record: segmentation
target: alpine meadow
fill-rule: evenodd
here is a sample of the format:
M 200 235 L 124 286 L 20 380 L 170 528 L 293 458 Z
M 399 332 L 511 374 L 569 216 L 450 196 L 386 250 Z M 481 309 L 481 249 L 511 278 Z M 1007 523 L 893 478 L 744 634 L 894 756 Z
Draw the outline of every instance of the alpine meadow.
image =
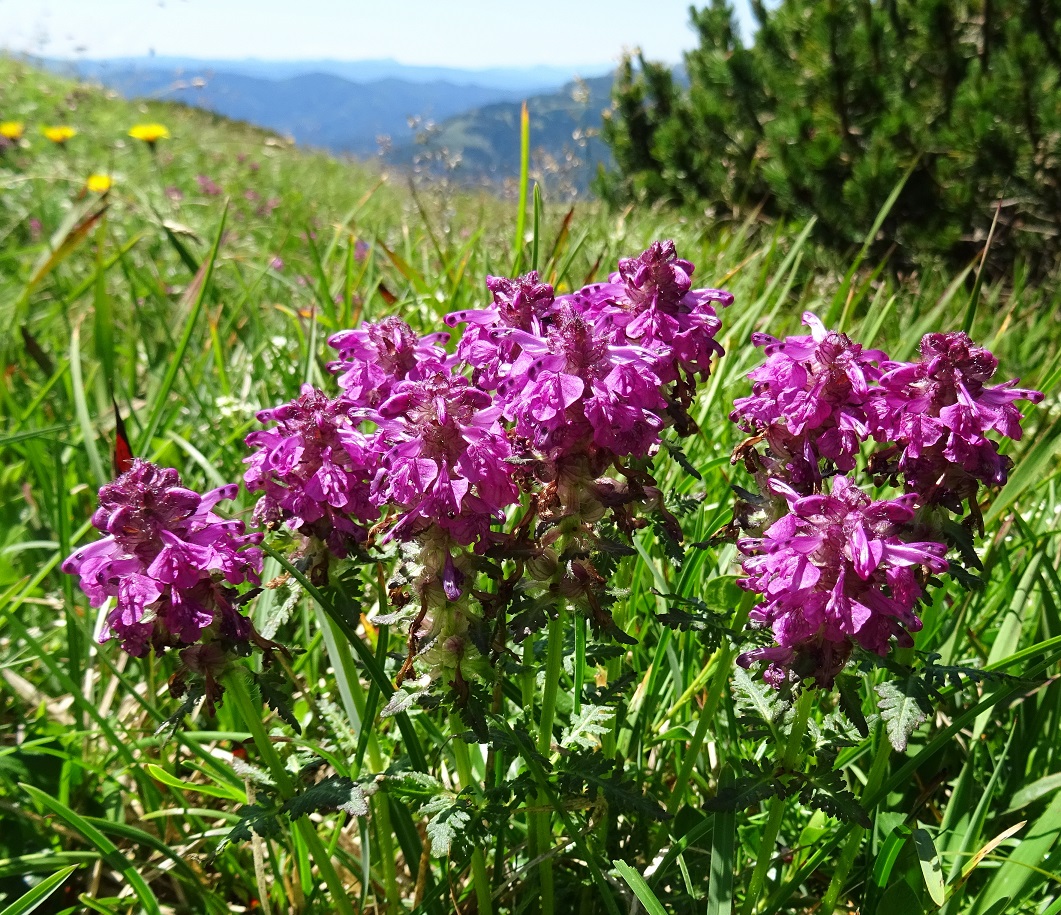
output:
M 257 127 L 172 102 L 132 101 L 0 56 L 0 913 L 510 915 L 832 915 L 1061 915 L 1061 310 L 1052 201 L 1061 155 L 1056 119 L 1061 13 L 1046 3 L 1034 28 L 1010 27 L 1024 0 L 754 4 L 761 31 L 742 44 L 725 1 L 692 13 L 699 43 L 680 75 L 635 55 L 621 63 L 602 132 L 614 158 L 598 172 L 595 197 L 570 197 L 564 175 L 541 169 L 527 104 L 511 138 L 522 165 L 506 196 L 466 186 L 435 163 L 418 172 L 317 153 Z M 1005 131 L 969 111 L 1002 117 L 1013 97 L 1027 103 Z M 934 70 L 931 34 L 947 47 Z

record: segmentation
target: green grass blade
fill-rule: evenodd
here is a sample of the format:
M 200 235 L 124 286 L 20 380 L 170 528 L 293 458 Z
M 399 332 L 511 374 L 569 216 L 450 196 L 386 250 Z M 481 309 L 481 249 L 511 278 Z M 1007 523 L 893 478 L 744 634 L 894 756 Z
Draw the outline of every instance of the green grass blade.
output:
M 75 325 L 72 331 L 70 341 L 70 364 L 75 410 L 80 428 L 85 452 L 97 488 L 111 479 L 111 475 L 104 467 L 96 439 L 96 433 L 90 417 L 82 368 L 80 348 L 80 325 Z
M 533 224 L 531 266 L 532 270 L 537 271 L 539 267 L 540 234 L 543 216 L 543 205 L 540 187 L 536 181 L 533 188 Z
M 174 352 L 170 355 L 168 366 L 162 381 L 154 396 L 154 400 L 148 421 L 138 441 L 136 451 L 140 454 L 146 453 L 162 421 L 169 396 L 190 343 L 209 288 L 223 235 L 228 211 L 227 203 L 221 216 L 211 249 L 185 294 L 185 301 L 191 305 L 182 333 Z
M 68 807 L 31 785 L 20 783 L 20 787 L 38 804 L 55 815 L 99 851 L 104 860 L 113 868 L 122 874 L 149 915 L 161 915 L 161 910 L 157 899 L 134 865 L 121 853 L 119 849 L 94 826 Z
M 668 915 L 667 911 L 648 885 L 641 873 L 622 860 L 616 860 L 612 862 L 618 873 L 634 893 L 649 915 Z
M 516 275 L 520 273 L 522 268 L 525 229 L 529 179 L 530 135 L 530 126 L 528 106 L 525 100 L 521 105 L 520 122 L 520 154 L 519 195 L 517 207 L 512 274 Z
M 925 829 L 919 828 L 913 831 L 913 841 L 928 894 L 937 907 L 943 904 L 945 897 L 944 881 L 939 856 L 930 834 Z
M 97 358 L 102 366 L 104 379 L 108 396 L 114 398 L 114 377 L 115 365 L 114 342 L 114 318 L 112 304 L 106 288 L 106 271 L 104 255 L 104 243 L 106 235 L 106 220 L 102 218 L 96 232 L 97 240 L 96 270 L 94 304 L 94 341 Z
M 375 657 L 343 614 L 297 569 L 283 556 L 272 549 L 267 544 L 263 544 L 263 549 L 300 583 L 305 590 L 322 608 L 343 634 L 363 665 L 371 680 L 376 684 L 383 696 L 389 699 L 395 692 L 394 687 Z M 405 712 L 394 716 L 405 741 L 405 749 L 414 767 L 423 771 L 428 771 L 427 760 L 417 732 Z
M 834 296 L 825 320 L 825 326 L 843 331 L 843 327 L 837 326 L 851 290 L 851 284 L 885 220 L 898 199 L 919 161 L 915 159 L 908 168 L 880 209 L 844 279 Z
M 970 910 L 970 915 L 980 915 L 999 903 L 1003 898 L 1009 898 L 1013 905 L 1026 898 L 1046 877 L 1039 869 L 1061 834 L 1061 794 L 1057 794 L 1042 815 L 1028 830 L 1017 847 L 995 873 Z
M 1032 491 L 1046 479 L 1048 466 L 1061 446 L 1061 416 L 1058 417 L 1045 432 L 1041 433 L 1033 445 L 1022 454 L 1009 479 L 995 498 L 984 517 L 985 527 L 989 529 L 996 525 L 1006 511 L 1010 509 L 1022 495 Z
M 87 238 L 95 226 L 103 217 L 108 205 L 104 203 L 94 211 L 95 201 L 86 206 L 73 209 L 53 237 L 50 248 L 42 256 L 33 269 L 26 291 L 26 295 L 35 288 L 61 263 L 72 254 Z
M 0 915 L 26 915 L 36 909 L 57 890 L 73 871 L 77 870 L 80 865 L 75 864 L 62 869 L 51 875 L 32 888 L 29 892 L 1 911 Z
M 987 258 L 989 254 L 1003 203 L 1000 199 L 997 205 L 977 271 L 976 277 L 963 322 L 962 329 L 966 334 L 971 334 L 978 305 L 980 300 Z
M 726 810 L 713 813 L 713 821 L 708 896 L 707 915 L 731 915 L 733 906 L 733 885 L 736 866 L 736 810 Z M 729 766 L 723 766 L 719 774 L 718 784 L 720 791 L 733 782 L 732 771 Z

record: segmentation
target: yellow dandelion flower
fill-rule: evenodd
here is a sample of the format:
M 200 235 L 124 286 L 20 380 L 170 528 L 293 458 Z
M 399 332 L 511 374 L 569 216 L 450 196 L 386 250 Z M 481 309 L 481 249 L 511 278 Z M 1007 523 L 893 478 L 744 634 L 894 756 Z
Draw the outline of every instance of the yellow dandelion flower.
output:
M 90 192 L 101 194 L 105 193 L 110 190 L 113 185 L 113 179 L 108 175 L 95 173 L 90 175 L 86 181 L 85 187 Z
M 47 139 L 56 144 L 62 146 L 73 137 L 77 134 L 77 130 L 70 126 L 61 125 L 57 126 L 46 127 L 41 131 Z
M 17 141 L 21 139 L 24 133 L 24 123 L 17 121 L 4 121 L 0 123 L 0 137 L 13 141 Z
M 144 142 L 153 147 L 155 143 L 162 139 L 168 139 L 170 135 L 168 130 L 164 125 L 156 123 L 145 123 L 135 125 L 129 130 L 128 135 L 133 138 Z

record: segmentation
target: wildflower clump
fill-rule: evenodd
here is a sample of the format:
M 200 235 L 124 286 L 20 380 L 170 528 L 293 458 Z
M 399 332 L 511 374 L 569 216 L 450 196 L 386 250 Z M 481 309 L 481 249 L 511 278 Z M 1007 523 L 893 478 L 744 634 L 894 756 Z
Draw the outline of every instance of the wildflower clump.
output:
M 253 520 L 269 529 L 285 527 L 299 538 L 293 557 L 318 585 L 327 582 L 330 561 L 398 549 L 399 561 L 388 587 L 392 605 L 377 621 L 408 623 L 408 654 L 398 682 L 416 673 L 420 689 L 444 682 L 466 703 L 472 675 L 484 675 L 512 638 L 519 642 L 570 607 L 622 640 L 608 612 L 612 556 L 633 551 L 614 537 L 630 537 L 655 514 L 675 541 L 682 534 L 648 468 L 667 427 L 684 434 L 696 428 L 688 412 L 696 386 L 723 350 L 714 339 L 721 325 L 714 307 L 733 301 L 726 291 L 692 288 L 693 264 L 678 258 L 672 242 L 659 242 L 636 258 L 623 259 L 608 280 L 561 296 L 534 272 L 513 279 L 488 277 L 489 306 L 447 315 L 446 324 L 468 328 L 450 355 L 447 331 L 421 336 L 396 316 L 337 333 L 328 340 L 340 357 L 329 365 L 340 389 L 335 397 L 307 385 L 294 401 L 257 413 L 266 428 L 248 434 L 245 485 L 260 494 Z M 258 579 L 261 534 L 246 535 L 241 522 L 224 522 L 209 510 L 236 492 L 230 486 L 202 496 L 182 488 L 176 473 L 136 460 L 130 470 L 102 490 L 94 524 L 109 536 L 69 557 L 63 569 L 79 577 L 94 606 L 115 598 L 107 626 L 133 655 L 203 640 L 223 647 L 250 638 L 249 622 L 236 611 L 233 585 Z
M 764 678 L 775 686 L 811 678 L 821 687 L 830 687 L 856 646 L 884 657 L 893 643 L 910 648 L 921 623 L 915 609 L 932 577 L 949 569 L 945 555 L 951 546 L 967 548 L 968 528 L 983 528 L 976 496 L 981 484 L 1002 485 L 1010 464 L 989 432 L 1019 440 L 1022 416 L 1013 404 L 1018 399 L 1040 402 L 1041 393 L 1015 387 L 1015 381 L 987 387 L 998 361 L 962 333 L 929 333 L 921 342 L 921 360 L 911 363 L 894 362 L 881 350 L 868 350 L 842 333 L 828 330 L 815 315 L 803 315 L 812 334 L 778 340 L 764 333 L 752 336 L 767 358 L 750 373 L 752 395 L 735 401 L 731 419 L 750 436 L 733 454 L 755 476 L 759 489 L 737 505 L 735 524 L 747 534 L 736 542 L 745 559 L 740 587 L 763 596 L 750 615 L 752 626 L 769 629 L 776 643 L 746 652 L 738 659 L 742 667 L 765 662 Z M 939 512 L 969 512 L 962 544 Z M 879 446 L 862 466 L 863 487 L 856 483 L 863 450 L 871 441 Z M 900 494 L 877 498 L 869 487 L 890 485 L 900 488 Z
M 262 559 L 259 533 L 246 534 L 243 522 L 223 519 L 211 510 L 220 502 L 236 497 L 238 485 L 229 484 L 201 495 L 182 486 L 178 471 L 135 458 L 130 469 L 99 491 L 99 506 L 92 518 L 92 524 L 105 537 L 77 551 L 63 562 L 63 571 L 79 576 L 80 584 L 93 606 L 100 607 L 109 598 L 114 600 L 101 641 L 114 636 L 131 655 L 143 655 L 149 647 L 159 651 L 207 640 L 231 644 L 245 642 L 250 638 L 250 622 L 238 611 L 235 586 L 249 582 L 257 585 Z
M 466 328 L 450 354 L 448 332 L 419 335 L 397 316 L 334 334 L 328 341 L 339 355 L 329 366 L 340 391 L 334 399 L 307 387 L 296 401 L 258 414 L 271 428 L 249 435 L 248 488 L 264 491 L 254 517 L 267 526 L 285 525 L 308 539 L 298 550 L 323 581 L 331 558 L 398 548 L 398 563 L 389 585 L 393 607 L 378 620 L 408 624 L 409 652 L 398 680 L 414 675 L 423 688 L 442 681 L 466 699 L 471 675 L 484 673 L 510 636 L 519 642 L 567 605 L 587 615 L 598 628 L 612 629 L 607 561 L 600 551 L 615 548 L 613 529 L 628 537 L 647 523 L 642 514 L 662 514 L 675 537 L 681 536 L 645 463 L 658 451 L 665 428 L 695 429 L 687 411 L 696 385 L 722 350 L 714 338 L 721 324 L 713 307 L 733 301 L 727 292 L 691 289 L 692 264 L 677 257 L 673 243 L 663 241 L 636 258 L 624 259 L 608 281 L 560 296 L 534 272 L 515 278 L 487 277 L 488 306 L 447 315 L 446 325 Z

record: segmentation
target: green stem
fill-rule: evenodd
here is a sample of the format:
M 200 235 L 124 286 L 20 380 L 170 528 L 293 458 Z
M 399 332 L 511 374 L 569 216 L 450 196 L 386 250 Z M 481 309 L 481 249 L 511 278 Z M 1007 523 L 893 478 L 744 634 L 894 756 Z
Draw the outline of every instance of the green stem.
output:
M 471 862 L 474 887 L 479 915 L 492 915 L 492 888 L 487 872 L 485 856 L 481 847 L 477 846 L 473 848 Z M 461 787 L 472 789 L 476 795 L 481 796 L 480 785 L 473 775 L 468 747 L 458 735 L 452 739 L 452 744 L 457 771 Z M 454 722 L 453 731 L 460 732 L 459 723 Z
M 552 731 L 561 670 L 566 614 L 561 606 L 558 610 L 556 618 L 550 621 L 547 634 L 548 643 L 545 676 L 543 688 L 541 714 L 537 742 L 537 750 L 544 756 L 549 757 L 552 747 Z
M 688 747 L 667 806 L 668 815 L 673 817 L 684 798 L 691 783 L 691 777 L 709 728 L 715 720 L 715 714 L 727 679 L 732 669 L 732 659 L 736 650 L 733 645 L 727 643 L 716 651 L 709 663 L 717 664 L 707 691 L 707 697 L 692 738 Z M 749 594 L 741 603 L 735 614 L 731 625 L 734 631 L 742 630 L 754 601 Z
M 294 784 L 263 724 L 260 713 L 251 698 L 247 685 L 248 674 L 242 670 L 235 670 L 225 677 L 226 692 L 233 699 L 239 715 L 250 733 L 261 757 L 266 764 L 281 795 L 287 799 L 294 794 Z M 305 845 L 327 885 L 335 911 L 348 915 L 355 915 L 351 900 L 337 872 L 312 823 L 305 816 L 292 821 L 293 828 Z
M 547 638 L 547 656 L 543 687 L 541 713 L 537 738 L 537 751 L 548 759 L 552 750 L 552 733 L 562 662 L 566 615 L 564 608 L 559 606 L 556 618 L 549 622 Z M 532 831 L 537 834 L 537 851 L 541 859 L 538 867 L 540 887 L 540 910 L 543 915 L 554 915 L 554 886 L 551 854 L 552 842 L 551 815 L 547 810 L 533 814 Z M 550 802 L 545 791 L 540 789 L 537 802 L 538 807 L 547 807 Z
M 759 856 L 753 872 L 748 892 L 740 915 L 751 915 L 755 908 L 763 888 L 784 814 L 785 798 L 774 798 L 759 844 Z M 815 694 L 812 690 L 804 689 L 797 700 L 794 720 L 781 762 L 781 767 L 785 770 L 793 770 L 800 759 L 802 742 Z
M 834 871 L 833 876 L 819 911 L 821 915 L 832 915 L 842 890 L 859 851 L 866 829 L 856 825 L 848 836 Z M 863 799 L 875 793 L 883 778 L 891 754 L 891 744 L 878 726 L 878 745 L 862 794 Z
M 367 700 L 349 644 L 341 638 L 341 631 L 318 603 L 315 609 L 330 661 L 335 671 L 341 701 L 351 726 L 361 739 L 362 730 L 367 728 L 365 746 L 370 768 L 373 773 L 381 773 L 385 767 L 383 758 L 372 722 L 366 722 Z M 388 901 L 384 911 L 391 911 L 393 906 L 398 906 L 401 898 L 396 876 L 396 862 L 390 816 L 389 797 L 384 789 L 372 797 L 371 805 L 381 868 Z M 352 774 L 356 777 L 362 773 L 356 766 Z
M 574 685 L 572 698 L 573 704 L 573 716 L 581 715 L 581 694 L 584 688 L 587 638 L 587 621 L 584 616 L 578 615 L 575 620 L 576 627 L 575 632 Z
M 390 814 L 390 798 L 386 792 L 380 791 L 371 799 L 371 803 L 377 843 L 380 853 L 380 862 L 387 894 L 387 901 L 382 909 L 386 912 L 401 910 L 401 894 L 397 883 L 395 862 L 396 858 L 393 841 L 393 829 Z

